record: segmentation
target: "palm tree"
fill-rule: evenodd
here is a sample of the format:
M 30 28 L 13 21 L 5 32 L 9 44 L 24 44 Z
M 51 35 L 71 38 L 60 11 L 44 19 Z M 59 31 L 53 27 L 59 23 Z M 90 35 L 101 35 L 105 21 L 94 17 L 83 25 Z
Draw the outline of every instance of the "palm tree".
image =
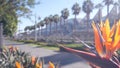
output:
M 48 28 L 48 25 L 50 21 L 48 17 L 45 17 L 44 19 L 46 26 L 46 37 L 48 34 L 48 30 L 47 32 Z
M 40 36 L 40 31 L 41 25 L 40 27 L 40 23 L 41 22 L 37 23 L 38 32 L 38 36 Z
M 102 11 L 103 5 L 100 3 L 98 4 L 94 7 L 99 9 L 99 21 L 97 22 L 100 22 L 102 17 Z
M 92 12 L 93 8 L 93 4 L 91 0 L 87 0 L 85 1 L 84 2 L 82 6 L 82 10 L 87 14 L 87 27 L 89 27 L 89 24 L 88 26 L 90 18 L 90 13 Z
M 53 16 L 53 20 L 56 25 L 56 33 L 57 31 L 57 25 L 60 20 L 60 18 L 58 14 L 56 14 Z
M 64 25 L 66 29 L 66 26 L 65 22 L 69 15 L 69 10 L 66 8 L 61 11 L 61 16 L 64 20 Z
M 34 32 L 35 34 L 34 30 L 35 32 L 35 25 L 31 26 L 30 27 L 31 35 L 31 39 L 33 39 L 36 40 L 34 39 L 35 35 Z M 32 34 L 33 34 L 33 35 L 32 36 Z M 34 37 L 33 38 L 33 36 L 34 36 Z
M 27 33 L 28 27 L 27 25 L 24 29 L 25 33 L 26 31 Z
M 50 14 L 49 18 L 50 30 L 50 36 L 51 34 L 51 29 L 53 20 L 53 16 L 51 15 Z
M 119 14 L 120 12 L 120 0 L 118 0 L 119 6 Z
M 41 28 L 40 27 L 41 31 L 41 37 L 42 35 L 42 29 L 43 31 L 42 27 L 43 29 L 45 22 L 43 19 L 41 22 L 40 20 L 40 24 Z
M 113 0 L 103 0 L 103 1 L 107 7 L 107 16 L 109 16 L 109 7 L 112 3 L 113 5 Z
M 74 22 L 75 20 L 74 25 L 73 31 L 74 29 L 75 31 L 75 23 L 78 23 L 77 22 L 76 16 L 80 13 L 80 11 L 81 9 L 78 3 L 75 3 L 72 7 L 73 14 L 75 15 L 75 19 Z
M 119 3 L 117 2 L 116 2 L 113 4 L 116 8 L 116 12 L 113 14 L 118 15 L 114 17 L 115 20 L 113 21 L 118 21 L 119 19 L 119 12 L 117 8 L 119 7 Z
M 26 26 L 24 29 L 26 36 L 24 37 L 27 37 L 26 39 L 28 39 L 28 34 L 29 34 L 30 28 L 30 26 Z
M 120 0 L 118 0 L 119 10 L 118 8 L 119 12 L 118 11 L 119 15 L 118 13 L 118 19 L 120 19 Z

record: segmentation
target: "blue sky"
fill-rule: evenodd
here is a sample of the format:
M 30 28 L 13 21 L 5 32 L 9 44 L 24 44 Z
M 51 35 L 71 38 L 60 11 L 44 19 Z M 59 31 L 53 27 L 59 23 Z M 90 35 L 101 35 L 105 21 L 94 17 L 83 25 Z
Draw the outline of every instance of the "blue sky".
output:
M 71 8 L 73 5 L 73 4 L 77 2 L 78 4 L 79 2 L 80 7 L 82 7 L 82 5 L 84 1 L 85 0 L 40 0 L 40 2 L 41 2 L 40 5 L 35 6 L 34 10 L 33 8 L 32 11 L 33 9 L 33 14 L 36 14 L 37 17 L 41 17 L 41 19 L 44 19 L 44 17 L 48 16 L 52 14 L 52 15 L 57 14 L 61 15 L 61 10 L 65 8 L 68 8 L 70 12 L 70 14 L 69 18 L 73 18 L 75 16 L 71 14 L 73 13 L 72 12 Z M 18 24 L 18 30 L 22 30 L 23 33 L 25 26 L 33 25 L 35 23 L 31 21 L 25 18 L 20 18 L 21 22 L 21 23 Z M 80 14 L 79 13 L 78 18 L 82 18 L 86 15 L 85 14 L 82 10 L 81 8 Z M 95 5 L 102 2 L 102 0 L 91 0 L 94 4 Z M 93 12 L 91 14 L 91 19 L 93 17 L 98 10 L 97 9 L 93 10 Z M 106 15 L 106 7 L 104 7 L 103 10 L 103 15 L 102 13 L 103 16 Z M 34 22 L 35 18 L 33 16 L 32 19 Z M 38 1 L 39 1 L 39 0 L 36 0 Z

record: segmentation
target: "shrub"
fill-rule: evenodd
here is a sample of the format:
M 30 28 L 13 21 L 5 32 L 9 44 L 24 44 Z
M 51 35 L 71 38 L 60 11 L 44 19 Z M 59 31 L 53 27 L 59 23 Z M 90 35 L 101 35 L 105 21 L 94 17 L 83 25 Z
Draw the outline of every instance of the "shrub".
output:
M 43 59 L 36 57 L 32 56 L 28 53 L 26 53 L 18 49 L 17 47 L 10 46 L 7 48 L 3 48 L 1 52 L 0 53 L 0 68 L 44 68 L 44 64 Z M 49 67 L 47 68 L 55 68 L 55 65 L 51 62 L 49 62 Z

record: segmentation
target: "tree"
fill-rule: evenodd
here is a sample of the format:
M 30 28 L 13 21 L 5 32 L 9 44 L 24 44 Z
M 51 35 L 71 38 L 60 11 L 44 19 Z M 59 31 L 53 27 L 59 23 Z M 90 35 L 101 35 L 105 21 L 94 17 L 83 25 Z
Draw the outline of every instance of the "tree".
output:
M 40 20 L 41 32 L 41 37 L 42 35 L 42 27 L 44 27 L 45 21 L 43 19 L 41 22 Z
M 24 37 L 27 37 L 28 40 L 29 33 L 31 28 L 31 26 L 26 26 L 24 29 L 26 36 Z
M 30 7 L 31 8 L 34 8 L 34 5 L 38 3 L 34 1 L 36 0 L 0 0 L 0 22 L 4 23 L 3 24 L 4 32 L 3 30 L 4 35 L 8 36 L 9 34 L 11 37 L 16 30 L 17 29 L 18 17 L 25 16 L 23 17 L 28 17 L 31 11 Z
M 40 25 L 40 21 L 38 24 L 37 22 L 38 34 L 40 37 L 40 30 L 41 26 Z
M 24 16 L 29 14 L 31 11 L 30 7 L 31 8 L 34 8 L 35 5 L 39 3 L 34 1 L 36 0 L 0 0 L 0 9 L 1 7 L 0 11 L 1 13 L 0 14 L 1 16 L 7 13 L 7 14 L 11 13 L 15 13 L 13 14 L 19 16 Z
M 118 0 L 119 8 L 119 14 L 120 12 L 120 0 Z
M 26 26 L 24 29 L 25 33 L 26 32 L 29 30 L 29 26 Z
M 57 32 L 57 25 L 60 20 L 60 18 L 58 14 L 56 14 L 53 16 L 53 20 L 56 25 L 56 34 Z
M 18 23 L 16 22 L 18 22 L 16 18 L 13 18 L 15 17 L 11 15 L 13 14 L 3 14 L 5 15 L 0 18 L 0 23 L 3 23 L 3 34 L 6 36 L 13 36 L 14 32 L 16 32 L 17 26 Z
M 103 1 L 107 7 L 107 16 L 109 16 L 109 7 L 112 3 L 113 5 L 113 0 L 103 0 Z
M 119 10 L 118 19 L 120 19 L 120 0 L 118 0 Z
M 90 13 L 92 12 L 93 8 L 93 4 L 91 0 L 87 0 L 85 1 L 84 2 L 82 6 L 82 10 L 87 14 L 87 27 L 89 27 L 89 24 L 88 26 L 90 18 Z
M 119 11 L 117 10 L 120 10 L 116 8 L 119 8 L 119 2 L 116 2 L 113 4 L 116 9 L 116 12 L 113 14 L 118 15 L 114 17 L 114 21 L 118 21 L 119 19 Z
M 65 24 L 67 17 L 68 19 L 69 14 L 69 10 L 66 8 L 61 11 L 61 16 L 64 20 L 64 25 L 66 29 L 66 24 Z
M 50 21 L 48 17 L 45 17 L 44 19 L 46 26 L 46 37 L 48 34 L 48 25 Z
M 102 12 L 103 5 L 100 3 L 98 4 L 94 7 L 99 9 L 99 23 L 101 21 L 102 15 L 101 16 Z
M 76 17 L 80 12 L 81 9 L 78 3 L 75 3 L 72 7 L 73 14 L 75 15 L 74 23 L 74 27 L 73 30 L 75 30 L 76 26 L 75 28 L 75 23 L 77 23 L 77 21 Z
M 53 20 L 53 16 L 51 15 L 47 18 L 49 18 L 50 30 L 50 36 L 51 34 L 51 29 Z

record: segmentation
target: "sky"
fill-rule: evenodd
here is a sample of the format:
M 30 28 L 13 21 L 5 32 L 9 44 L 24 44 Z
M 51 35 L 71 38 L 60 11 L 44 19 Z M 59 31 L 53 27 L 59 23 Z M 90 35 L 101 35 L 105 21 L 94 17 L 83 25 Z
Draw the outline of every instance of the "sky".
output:
M 74 14 L 73 16 L 72 11 L 71 9 L 74 3 L 75 5 L 76 1 L 80 6 L 81 7 L 82 7 L 82 5 L 85 0 L 37 0 L 35 1 L 40 1 L 40 4 L 35 6 L 34 10 L 33 8 L 32 10 L 34 15 L 35 14 L 37 18 L 40 17 L 41 19 L 41 20 L 48 16 L 52 14 L 52 15 L 56 14 L 61 15 L 61 10 L 65 9 L 63 8 L 68 8 L 70 12 L 69 20 L 70 18 L 74 18 Z M 21 18 L 23 17 L 19 18 L 21 21 L 18 25 L 17 33 L 18 32 L 23 32 L 25 27 L 28 26 L 36 24 L 34 23 L 35 19 L 35 16 L 33 16 L 32 19 L 32 21 L 26 18 Z M 82 18 L 86 15 L 82 10 L 81 8 L 80 14 L 79 13 L 78 18 Z M 93 10 L 90 16 L 92 19 L 96 13 L 97 13 L 98 9 L 94 9 L 96 10 Z M 102 2 L 102 0 L 91 0 L 94 4 L 94 6 L 97 4 Z M 104 17 L 107 13 L 106 12 L 106 6 L 105 6 L 102 11 L 103 12 L 102 14 Z M 37 22 L 41 21 L 37 19 Z M 110 10 L 112 7 L 113 6 L 110 6 Z

